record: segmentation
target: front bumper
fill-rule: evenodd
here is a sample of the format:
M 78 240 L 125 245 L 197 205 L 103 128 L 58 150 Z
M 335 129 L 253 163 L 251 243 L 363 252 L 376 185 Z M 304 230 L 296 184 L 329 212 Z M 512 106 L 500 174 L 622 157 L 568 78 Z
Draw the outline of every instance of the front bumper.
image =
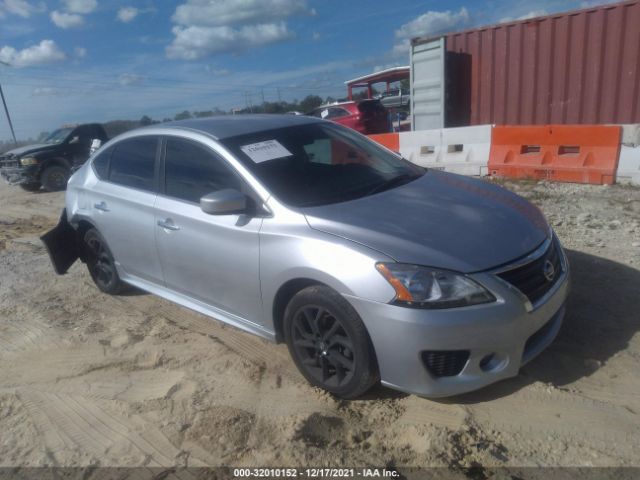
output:
M 0 174 L 8 184 L 13 185 L 37 182 L 38 175 L 37 174 L 38 170 L 37 166 L 20 167 L 4 167 L 0 168 Z
M 563 272 L 551 290 L 532 309 L 517 290 L 491 273 L 470 275 L 491 291 L 498 300 L 493 303 L 453 309 L 434 310 L 412 309 L 345 295 L 363 320 L 369 332 L 377 357 L 382 383 L 392 388 L 426 397 L 444 397 L 472 391 L 503 379 L 516 376 L 521 366 L 535 357 L 551 343 L 559 331 L 565 311 L 564 306 L 569 287 L 569 267 L 563 254 Z M 422 356 L 424 351 L 462 351 L 470 353 L 468 358 L 458 375 L 435 377 L 427 368 Z

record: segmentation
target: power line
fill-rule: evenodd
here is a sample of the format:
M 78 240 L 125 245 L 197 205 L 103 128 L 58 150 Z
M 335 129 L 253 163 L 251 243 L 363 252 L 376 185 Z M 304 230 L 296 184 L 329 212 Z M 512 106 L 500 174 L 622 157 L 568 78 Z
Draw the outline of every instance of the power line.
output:
M 6 101 L 3 90 L 2 91 L 2 86 L 0 83 L 0 97 L 1 97 L 5 112 L 15 145 L 17 145 L 17 141 L 13 125 L 11 119 Z M 11 65 L 5 62 L 1 61 L 0 62 L 1 64 L 6 66 L 10 66 Z

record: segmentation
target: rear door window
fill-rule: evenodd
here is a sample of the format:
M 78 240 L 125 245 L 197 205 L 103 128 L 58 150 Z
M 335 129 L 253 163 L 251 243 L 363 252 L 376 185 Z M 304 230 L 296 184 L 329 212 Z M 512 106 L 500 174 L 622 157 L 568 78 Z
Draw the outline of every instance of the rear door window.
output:
M 165 195 L 194 203 L 199 203 L 201 197 L 207 194 L 224 189 L 242 190 L 242 182 L 223 159 L 219 157 L 209 148 L 191 141 L 169 137 L 166 142 L 165 157 Z
M 142 190 L 155 191 L 155 163 L 157 154 L 159 138 L 155 136 L 145 136 L 124 140 L 115 145 L 110 161 L 109 180 L 114 183 Z

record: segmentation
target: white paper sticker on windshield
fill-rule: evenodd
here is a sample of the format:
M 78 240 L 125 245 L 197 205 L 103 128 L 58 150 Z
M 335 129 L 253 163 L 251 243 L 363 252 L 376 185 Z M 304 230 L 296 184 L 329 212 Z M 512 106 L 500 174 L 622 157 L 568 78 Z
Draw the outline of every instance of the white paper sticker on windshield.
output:
M 260 163 L 265 161 L 285 157 L 293 155 L 287 149 L 276 140 L 265 141 L 243 146 L 239 148 L 256 163 Z
M 324 119 L 327 117 L 329 113 L 328 109 L 325 109 L 321 111 L 321 118 Z

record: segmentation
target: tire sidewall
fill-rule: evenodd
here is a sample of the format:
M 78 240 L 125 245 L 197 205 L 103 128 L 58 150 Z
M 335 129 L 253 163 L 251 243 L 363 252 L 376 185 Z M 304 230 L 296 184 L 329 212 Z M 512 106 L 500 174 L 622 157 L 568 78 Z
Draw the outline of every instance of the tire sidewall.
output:
M 83 239 L 84 248 L 87 249 L 85 255 L 87 267 L 92 278 L 97 287 L 104 293 L 115 294 L 121 290 L 122 285 L 115 266 L 115 260 L 106 242 L 100 233 L 95 228 L 91 228 L 85 232 Z M 90 249 L 89 245 L 89 241 L 95 238 L 100 241 L 107 255 L 114 270 L 114 274 L 109 283 L 105 285 L 97 279 L 97 276 L 94 268 L 90 263 L 90 259 L 93 254 Z
M 66 189 L 66 185 L 69 178 L 69 171 L 65 168 L 61 166 L 57 165 L 52 165 L 45 168 L 41 176 L 41 182 L 45 190 L 52 192 L 55 191 L 61 191 Z M 52 184 L 52 180 L 51 177 L 56 174 L 64 175 L 65 181 L 60 184 Z
M 312 384 L 342 398 L 354 398 L 362 394 L 378 381 L 378 369 L 372 344 L 365 326 L 355 310 L 343 297 L 329 287 L 321 286 L 313 286 L 306 288 L 294 296 L 288 305 L 285 311 L 283 327 L 285 340 L 292 358 L 302 375 Z M 349 382 L 337 388 L 324 385 L 307 372 L 292 341 L 293 321 L 298 311 L 305 306 L 318 306 L 326 309 L 339 320 L 352 342 L 354 348 L 355 368 L 353 376 Z

